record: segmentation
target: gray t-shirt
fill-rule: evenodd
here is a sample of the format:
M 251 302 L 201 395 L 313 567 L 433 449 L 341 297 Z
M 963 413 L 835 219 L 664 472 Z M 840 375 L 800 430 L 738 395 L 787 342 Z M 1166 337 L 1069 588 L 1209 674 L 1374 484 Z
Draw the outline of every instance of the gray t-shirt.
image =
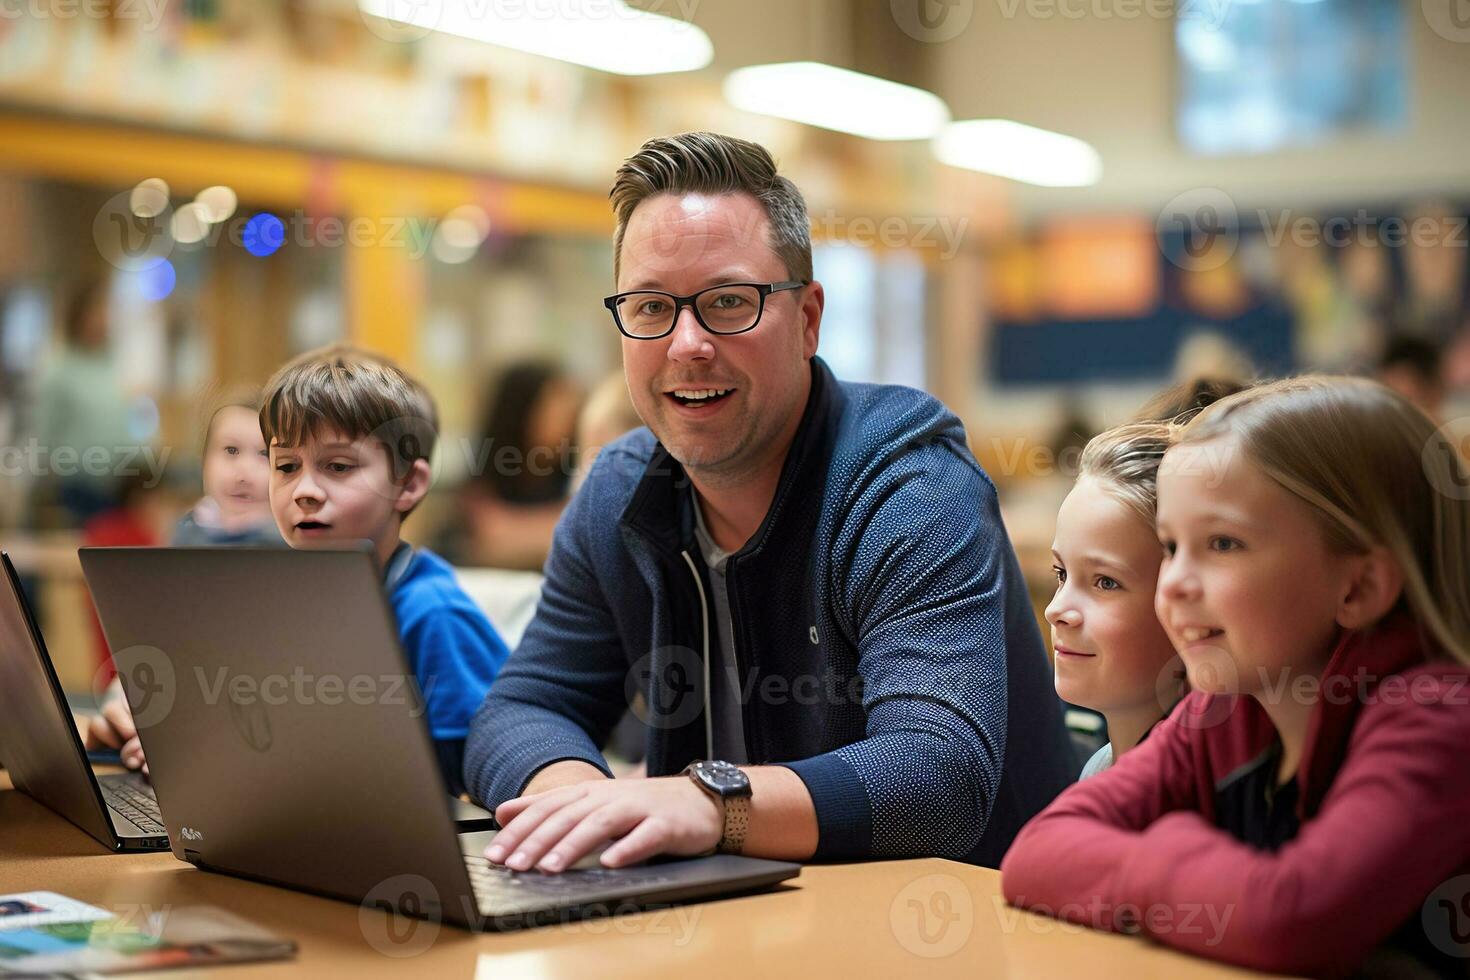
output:
M 1079 782 L 1106 770 L 1112 766 L 1114 761 L 1113 748 L 1110 742 L 1097 750 L 1089 759 L 1079 775 Z
M 726 569 L 730 553 L 723 550 L 713 541 L 705 524 L 700 503 L 696 500 L 695 510 L 696 522 L 695 533 L 700 550 L 709 571 L 714 617 L 714 628 L 721 654 L 719 660 L 711 665 L 713 758 L 736 764 L 748 764 L 744 731 L 741 697 L 742 685 L 736 664 L 734 636 L 726 576 Z M 715 677 L 716 670 L 723 673 Z

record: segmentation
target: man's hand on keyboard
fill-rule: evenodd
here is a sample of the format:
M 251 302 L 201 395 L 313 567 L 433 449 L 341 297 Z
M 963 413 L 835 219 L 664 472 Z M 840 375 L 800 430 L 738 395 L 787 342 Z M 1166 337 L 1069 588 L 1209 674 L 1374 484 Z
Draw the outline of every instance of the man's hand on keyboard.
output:
M 126 699 L 118 691 L 118 696 L 105 697 L 101 706 L 101 713 L 90 719 L 85 738 L 86 748 L 94 748 L 104 746 L 118 749 L 123 765 L 130 769 L 141 769 L 146 776 L 149 770 Z
M 560 872 L 608 840 L 615 842 L 602 854 L 601 863 L 610 868 L 629 866 L 659 854 L 690 856 L 711 852 L 721 839 L 724 818 L 717 803 L 684 775 L 649 779 L 590 781 L 508 801 L 496 808 L 496 819 L 503 827 L 485 853 L 487 860 L 520 871 Z

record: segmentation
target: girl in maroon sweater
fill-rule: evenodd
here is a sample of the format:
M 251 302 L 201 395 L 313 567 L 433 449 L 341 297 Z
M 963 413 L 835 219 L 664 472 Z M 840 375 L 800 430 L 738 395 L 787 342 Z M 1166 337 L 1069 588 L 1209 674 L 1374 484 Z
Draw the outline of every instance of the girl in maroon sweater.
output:
M 1192 693 L 1142 743 L 1106 772 L 1068 790 L 1024 829 L 1002 864 L 1004 892 L 1013 904 L 1101 928 L 1145 933 L 1168 945 L 1241 965 L 1284 972 L 1337 975 L 1373 963 L 1464 976 L 1470 955 L 1470 472 L 1455 446 L 1420 412 L 1376 382 L 1303 377 L 1261 386 L 1217 402 L 1179 430 L 1158 474 L 1157 525 L 1164 553 L 1155 607 L 1185 665 Z

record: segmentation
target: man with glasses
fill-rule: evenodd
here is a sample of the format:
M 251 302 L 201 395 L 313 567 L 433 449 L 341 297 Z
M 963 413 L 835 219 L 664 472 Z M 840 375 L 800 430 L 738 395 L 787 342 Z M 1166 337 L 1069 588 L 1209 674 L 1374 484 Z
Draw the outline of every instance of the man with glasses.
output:
M 619 867 L 659 854 L 694 855 L 717 850 L 790 860 L 941 855 L 996 866 L 1018 828 L 1067 784 L 1075 768 L 1034 616 L 996 505 L 995 489 L 967 449 L 959 421 L 933 398 L 912 389 L 839 382 L 816 355 L 825 294 L 813 277 L 808 218 L 801 195 L 759 145 L 707 132 L 650 141 L 620 168 L 614 185 L 616 294 L 604 301 L 619 332 L 630 395 L 646 425 L 605 448 L 557 528 L 537 614 L 475 717 L 466 752 L 465 781 L 504 827 L 486 856 L 515 870 L 561 871 L 610 840 L 601 864 Z M 629 704 L 647 726 L 647 779 L 613 779 L 599 749 Z

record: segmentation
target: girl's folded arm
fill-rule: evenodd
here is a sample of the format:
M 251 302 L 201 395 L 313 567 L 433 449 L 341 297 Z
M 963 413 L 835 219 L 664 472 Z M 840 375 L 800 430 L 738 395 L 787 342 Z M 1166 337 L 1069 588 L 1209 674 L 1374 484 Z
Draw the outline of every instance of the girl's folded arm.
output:
M 1119 759 L 1112 768 L 1067 789 L 1021 831 L 1002 863 L 1002 886 L 1006 899 L 1013 904 L 1103 929 L 1123 930 L 1133 928 L 1126 915 L 1117 917 L 1118 906 L 1127 902 L 1122 873 L 1135 861 L 1149 859 L 1141 833 L 1164 813 L 1182 808 L 1198 808 L 1190 740 L 1198 733 L 1189 726 L 1187 708 L 1198 710 L 1204 695 L 1191 695 L 1141 743 Z
M 1377 706 L 1360 717 L 1348 756 L 1315 817 L 1304 824 L 1296 837 L 1274 853 L 1258 850 L 1239 841 L 1191 811 L 1164 815 L 1134 839 L 1115 878 L 1117 894 L 1141 907 L 1170 910 L 1157 919 L 1168 927 L 1153 928 L 1145 915 L 1142 928 L 1167 945 L 1258 969 L 1313 975 L 1347 972 L 1419 910 L 1429 892 L 1465 869 L 1470 849 L 1470 755 L 1470 712 L 1443 699 L 1437 703 Z M 1190 911 L 1218 928 L 1181 929 L 1184 914 Z

